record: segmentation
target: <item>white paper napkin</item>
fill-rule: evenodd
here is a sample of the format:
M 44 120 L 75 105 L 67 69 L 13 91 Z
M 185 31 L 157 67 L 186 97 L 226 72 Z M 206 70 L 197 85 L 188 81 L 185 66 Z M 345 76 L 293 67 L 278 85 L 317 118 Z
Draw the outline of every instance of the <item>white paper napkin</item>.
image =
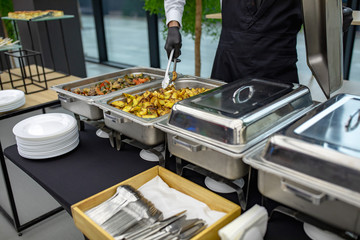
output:
M 153 203 L 156 208 L 163 212 L 164 219 L 184 210 L 186 210 L 187 219 L 198 218 L 206 221 L 207 225 L 210 226 L 215 222 L 222 217 L 226 215 L 226 213 L 212 210 L 204 203 L 195 199 L 190 196 L 180 192 L 175 189 L 171 188 L 158 176 L 157 176 L 146 183 L 138 189 L 144 196 L 146 198 Z

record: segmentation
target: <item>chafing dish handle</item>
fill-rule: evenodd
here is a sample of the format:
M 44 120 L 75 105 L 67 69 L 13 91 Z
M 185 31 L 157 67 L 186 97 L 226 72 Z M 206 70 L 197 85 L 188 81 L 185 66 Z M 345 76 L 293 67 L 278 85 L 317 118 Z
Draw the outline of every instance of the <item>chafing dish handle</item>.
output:
M 125 122 L 125 118 L 119 118 L 111 115 L 110 111 L 106 111 L 105 113 L 104 111 L 104 116 L 108 119 L 115 123 L 123 123 Z
M 58 97 L 59 100 L 66 103 L 74 102 L 76 100 L 73 98 L 62 95 L 59 94 Z
M 351 114 L 348 120 L 346 126 L 345 124 L 345 128 L 347 132 L 355 130 L 359 125 L 360 123 L 360 109 L 358 109 L 355 113 Z
M 173 136 L 172 139 L 173 144 L 176 145 L 180 146 L 188 150 L 189 151 L 193 152 L 197 152 L 201 151 L 202 147 L 200 144 L 194 145 L 191 144 L 183 141 L 177 138 L 177 136 Z
M 311 192 L 302 188 L 294 183 L 290 183 L 284 179 L 281 179 L 281 188 L 284 192 L 285 191 L 292 193 L 298 197 L 309 202 L 310 202 L 315 205 L 320 205 L 326 198 L 327 200 L 327 195 L 324 193 L 319 193 L 321 192 L 315 193 L 316 192 Z

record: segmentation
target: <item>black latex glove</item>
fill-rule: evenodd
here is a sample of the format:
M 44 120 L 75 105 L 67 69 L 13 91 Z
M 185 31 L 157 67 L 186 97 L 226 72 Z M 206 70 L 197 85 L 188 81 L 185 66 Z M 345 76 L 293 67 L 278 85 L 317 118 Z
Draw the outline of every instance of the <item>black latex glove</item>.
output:
M 353 21 L 352 13 L 352 9 L 348 7 L 343 6 L 342 8 L 343 14 L 343 32 L 347 32 L 350 26 L 352 21 Z
M 180 51 L 182 44 L 181 35 L 179 29 L 179 27 L 170 27 L 168 28 L 168 32 L 167 39 L 165 45 L 165 49 L 169 58 L 170 53 L 172 49 L 175 49 L 174 52 L 173 58 L 178 58 L 181 54 L 181 49 Z

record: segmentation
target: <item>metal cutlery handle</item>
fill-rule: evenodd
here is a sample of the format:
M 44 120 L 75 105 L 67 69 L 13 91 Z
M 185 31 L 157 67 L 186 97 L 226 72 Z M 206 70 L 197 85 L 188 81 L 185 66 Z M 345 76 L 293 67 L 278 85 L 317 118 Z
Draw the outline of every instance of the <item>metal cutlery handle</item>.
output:
M 206 226 L 205 222 L 202 222 L 195 225 L 189 229 L 185 231 L 180 234 L 179 235 L 177 239 L 183 240 L 187 240 L 192 238 L 192 237 L 196 235 L 206 228 L 207 224 Z

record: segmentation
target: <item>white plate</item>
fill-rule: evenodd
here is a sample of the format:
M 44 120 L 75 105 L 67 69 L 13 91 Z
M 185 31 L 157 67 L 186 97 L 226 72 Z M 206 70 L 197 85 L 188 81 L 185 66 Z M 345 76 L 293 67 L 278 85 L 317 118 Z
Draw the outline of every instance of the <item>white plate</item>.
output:
M 46 114 L 42 114 L 27 118 L 22 121 L 18 123 L 14 126 L 13 131 L 14 135 L 24 139 L 31 140 L 45 140 L 58 137 L 65 135 L 70 131 L 73 130 L 77 123 L 75 118 L 67 114 L 61 113 L 48 113 Z
M 8 90 L 1 90 L 0 93 L 0 105 L 1 107 L 14 103 L 18 101 L 24 97 L 24 92 L 20 91 L 21 90 L 10 89 Z
M 55 151 L 61 149 L 72 143 L 77 139 L 79 138 L 79 137 L 78 133 L 70 138 L 62 141 L 58 143 L 50 145 L 49 144 L 43 145 L 37 145 L 39 146 L 32 145 L 32 146 L 20 144 L 18 142 L 18 148 L 24 151 L 37 153 L 35 152 L 46 152 Z
M 109 138 L 109 134 L 106 132 L 100 129 L 99 128 L 96 132 L 96 135 L 101 138 Z
M 215 192 L 222 193 L 229 193 L 236 192 L 236 190 L 228 185 L 222 182 L 217 181 L 209 177 L 206 177 L 205 179 L 205 183 L 206 187 Z M 234 181 L 232 182 L 241 188 L 244 186 L 244 181 L 242 178 Z
M 0 107 L 0 112 L 5 112 L 13 110 L 18 108 L 24 105 L 25 103 L 25 98 L 24 98 L 19 101 L 15 103 L 8 105 L 9 106 Z
M 30 159 L 45 159 L 59 156 L 67 153 L 71 151 L 76 148 L 80 141 L 78 139 L 76 142 L 67 148 L 63 149 L 63 150 L 52 153 L 50 153 L 46 155 L 35 156 L 31 154 L 30 155 L 19 151 L 19 153 L 22 157 Z
M 21 138 L 16 136 L 16 142 L 19 144 L 30 147 L 33 146 L 40 146 L 38 145 L 45 146 L 50 146 L 55 145 L 64 141 L 66 141 L 72 138 L 73 136 L 78 135 L 78 129 L 76 125 L 75 128 L 69 132 L 69 133 L 59 137 L 52 138 L 45 140 L 29 140 Z
M 38 150 L 34 151 L 28 151 L 21 148 L 21 145 L 19 149 L 19 144 L 18 146 L 18 150 L 28 155 L 34 155 L 36 156 L 53 154 L 60 151 L 61 152 L 69 147 L 70 147 L 76 142 L 80 139 L 78 138 L 74 138 L 71 142 L 67 142 L 61 145 L 59 148 L 50 150 L 44 149 L 43 150 L 43 151 Z
M 314 226 L 307 223 L 304 223 L 303 227 L 306 234 L 313 240 L 345 240 L 339 236 L 335 235 L 335 234 L 325 230 L 320 229 Z
M 19 105 L 21 103 L 25 103 L 26 100 L 24 96 L 23 98 L 21 98 L 18 100 L 12 103 L 2 106 L 0 106 L 0 109 L 14 108 L 12 107 Z

